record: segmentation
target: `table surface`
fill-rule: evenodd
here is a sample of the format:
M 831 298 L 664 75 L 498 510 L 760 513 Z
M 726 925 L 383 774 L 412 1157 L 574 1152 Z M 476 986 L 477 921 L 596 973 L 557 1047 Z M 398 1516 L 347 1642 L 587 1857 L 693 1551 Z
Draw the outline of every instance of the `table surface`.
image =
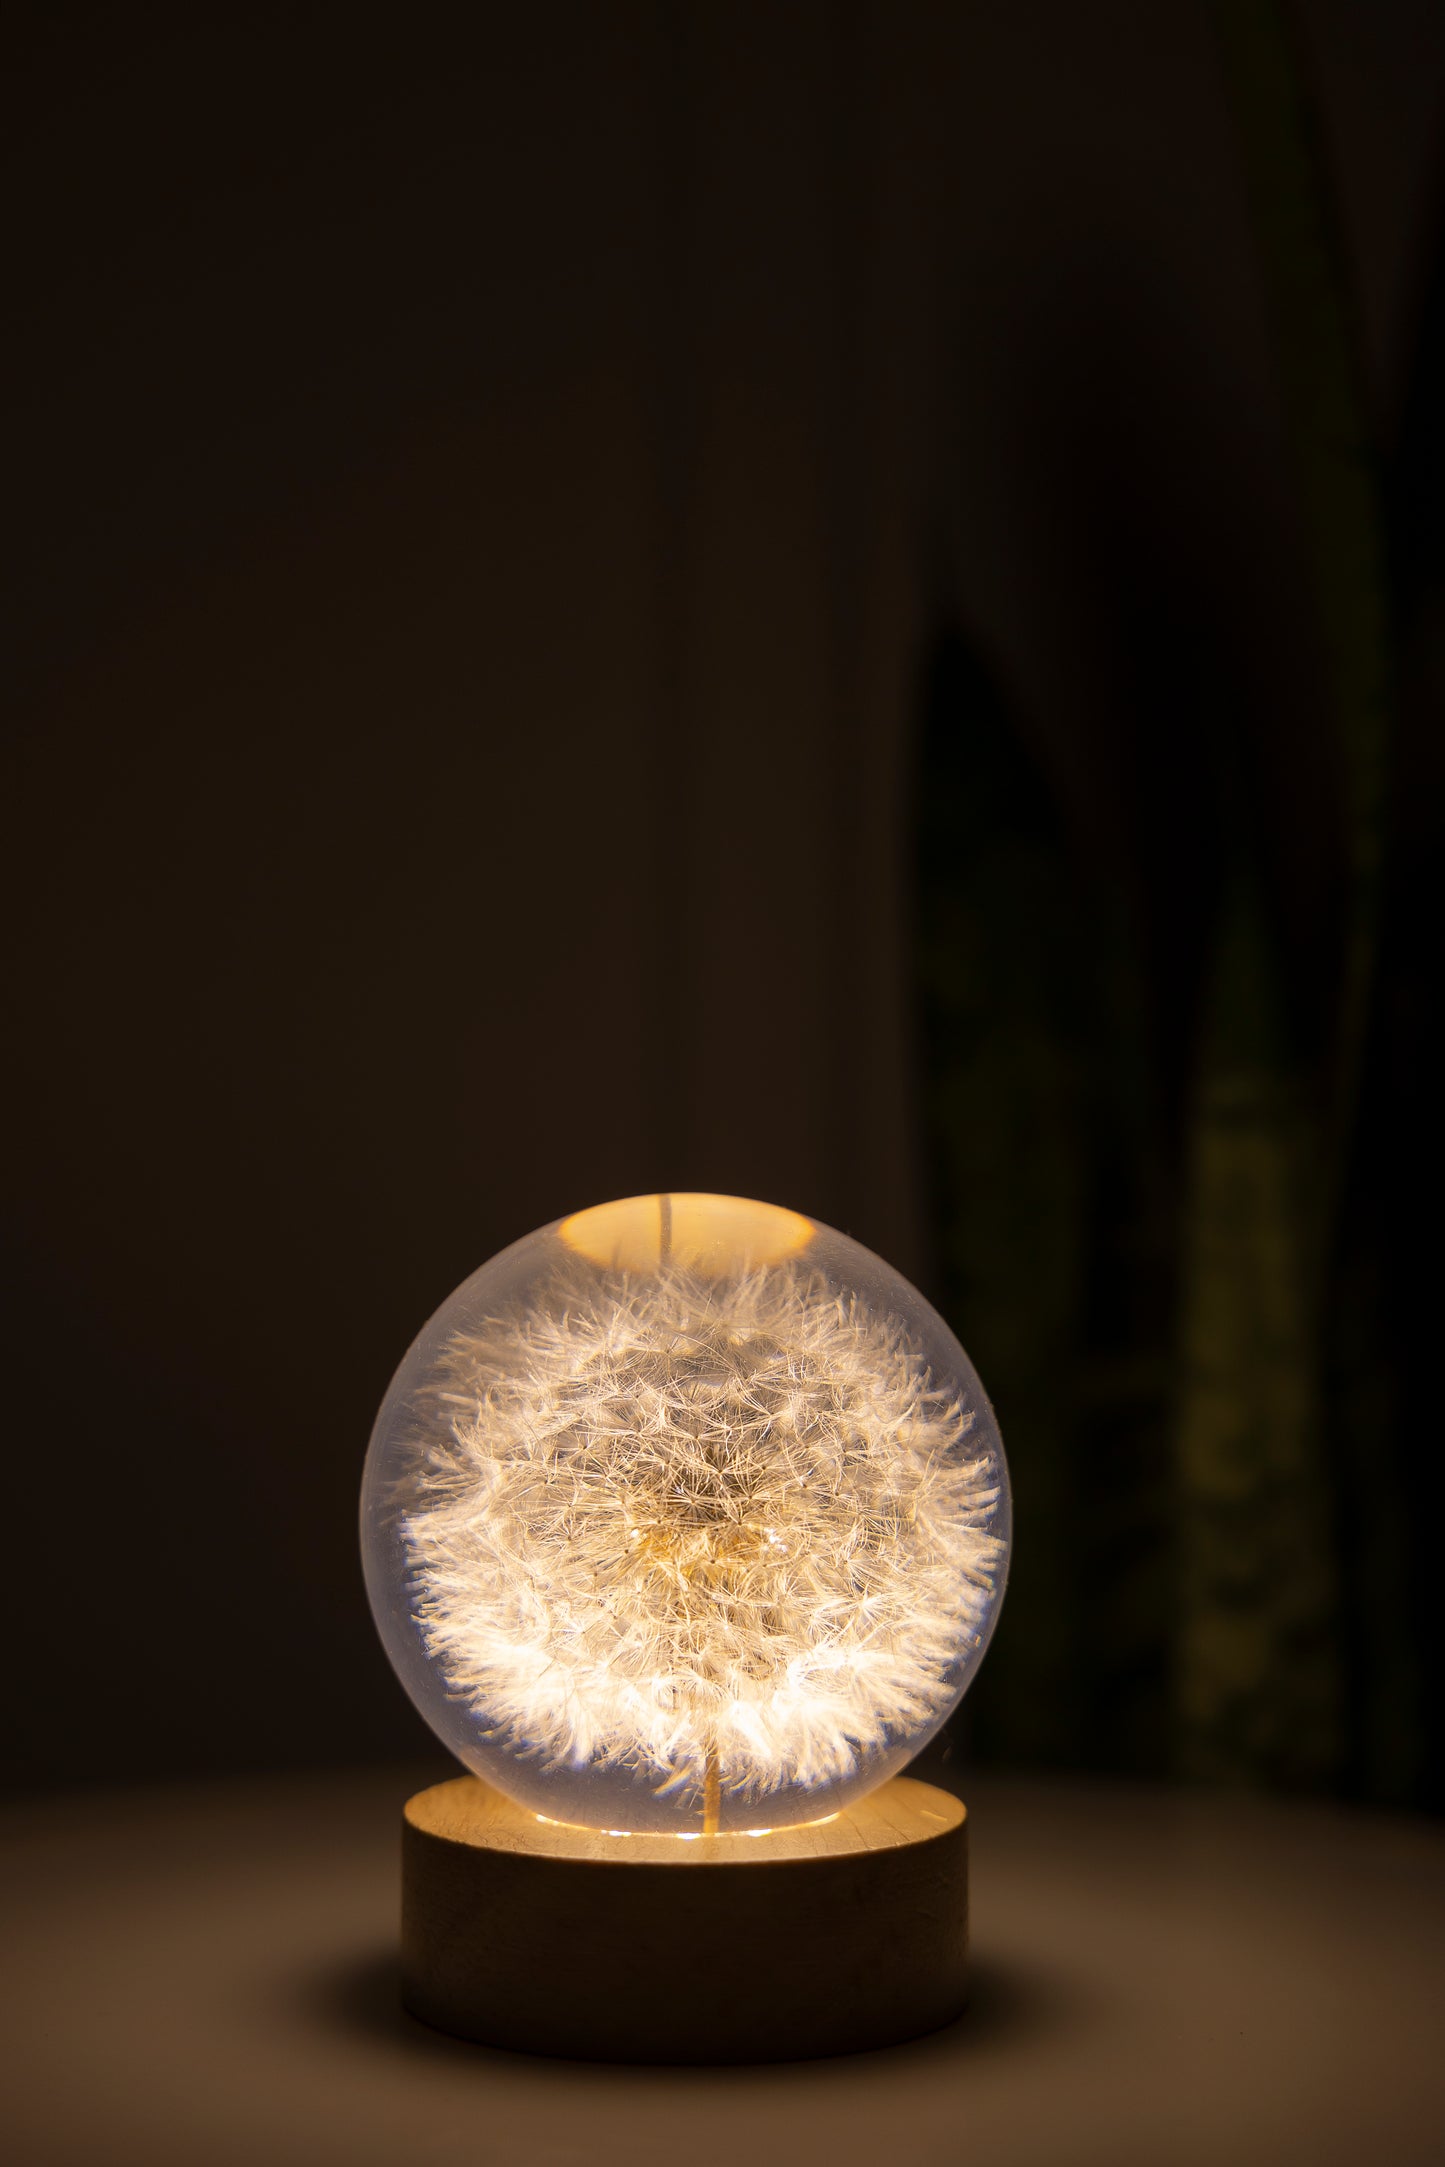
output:
M 1436 2166 L 1445 2155 L 1445 1830 L 1433 1825 L 1306 1807 L 1121 1788 L 984 1781 L 968 1784 L 973 1870 L 974 2001 L 958 2025 L 902 2049 L 768 2069 L 654 2070 L 589 2065 L 487 2051 L 433 2034 L 399 2012 L 394 1991 L 399 1831 L 407 1774 L 377 1773 L 32 1804 L 0 1816 L 0 2086 L 6 2162 L 283 2167 L 287 2161 L 569 2167 L 611 2160 L 670 2167 L 849 2167 L 890 2162 L 1188 2167 L 1197 2161 Z

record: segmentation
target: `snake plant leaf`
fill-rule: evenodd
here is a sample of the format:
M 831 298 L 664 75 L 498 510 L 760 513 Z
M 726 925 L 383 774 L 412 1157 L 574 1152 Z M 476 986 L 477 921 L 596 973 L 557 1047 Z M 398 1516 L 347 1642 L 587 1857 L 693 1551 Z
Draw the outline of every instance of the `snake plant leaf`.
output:
M 1011 1571 L 1008 1631 L 999 1635 L 968 1709 L 973 1744 L 997 1758 L 1128 1764 L 1160 1722 L 1140 1708 L 1156 1691 L 1150 1668 L 1168 1639 L 1160 1567 L 1167 1444 L 1161 1419 L 1139 1419 L 1162 1401 L 1164 1366 L 1097 1332 L 1100 1310 L 1130 1316 L 1131 1303 L 1099 1304 L 1097 1286 L 1131 1248 L 1133 1173 L 1100 1137 L 1119 1094 L 1111 1071 L 1139 1060 L 1130 1030 L 1109 1014 L 1110 945 L 1052 797 L 989 670 L 959 636 L 942 643 L 931 681 L 919 782 L 919 957 L 929 1166 L 940 1302 L 987 1379 L 1008 1444 L 1019 1535 Z M 1138 1154 L 1141 1125 L 1133 1116 L 1113 1119 L 1115 1137 L 1128 1133 Z
M 1176 1757 L 1181 1772 L 1197 1779 L 1294 1787 L 1328 1785 L 1337 1773 L 1341 1749 L 1340 1677 L 1330 1480 L 1321 1417 L 1313 1273 L 1314 1216 L 1310 1191 L 1318 1149 L 1290 1060 L 1268 928 L 1251 884 L 1238 877 L 1226 897 L 1203 1035 L 1182 1241 L 1176 1436 L 1179 1517 Z

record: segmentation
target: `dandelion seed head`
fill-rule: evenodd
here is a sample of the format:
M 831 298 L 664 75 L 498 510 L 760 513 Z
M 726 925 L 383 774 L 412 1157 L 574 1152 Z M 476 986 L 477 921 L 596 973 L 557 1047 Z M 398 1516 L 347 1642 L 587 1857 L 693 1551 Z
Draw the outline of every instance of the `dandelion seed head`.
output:
M 607 1263 L 553 1246 L 544 1267 L 504 1300 L 466 1310 L 434 1343 L 386 1443 L 394 1478 L 382 1513 L 399 1559 L 399 1583 L 377 1607 L 400 1610 L 450 1713 L 438 1726 L 472 1763 L 528 1801 L 577 1800 L 582 1784 L 610 1781 L 686 1822 L 710 1792 L 730 1826 L 816 1818 L 907 1759 L 953 1707 L 992 1627 L 1008 1558 L 1006 1475 L 986 1401 L 938 1363 L 895 1304 L 848 1288 L 811 1247 L 760 1262 L 662 1254 Z

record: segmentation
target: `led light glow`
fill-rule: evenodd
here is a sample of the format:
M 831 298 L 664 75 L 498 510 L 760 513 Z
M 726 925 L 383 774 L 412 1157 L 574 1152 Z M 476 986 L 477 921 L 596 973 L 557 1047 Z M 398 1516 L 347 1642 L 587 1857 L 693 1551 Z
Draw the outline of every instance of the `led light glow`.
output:
M 785 1831 L 770 1827 L 735 1829 L 729 1832 L 733 1839 L 763 1839 L 783 1834 L 794 1836 L 804 1830 L 831 1827 L 840 1818 L 836 1813 L 814 1821 L 791 1824 Z M 541 1813 L 533 1817 L 540 1826 L 589 1835 L 602 1835 L 631 1841 L 639 1835 L 639 1831 L 623 1828 L 592 1830 L 583 1824 L 560 1821 Z M 691 1842 L 703 1840 L 703 1832 L 695 1829 L 669 1832 L 664 1841 Z M 658 1838 L 648 1835 L 644 1840 L 651 1842 Z

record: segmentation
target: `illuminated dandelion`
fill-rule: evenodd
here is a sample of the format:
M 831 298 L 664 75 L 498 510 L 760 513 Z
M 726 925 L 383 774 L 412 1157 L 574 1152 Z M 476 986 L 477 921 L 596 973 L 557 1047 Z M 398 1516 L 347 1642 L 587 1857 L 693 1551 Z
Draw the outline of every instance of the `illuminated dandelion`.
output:
M 718 1804 L 846 1785 L 868 1762 L 933 1730 L 953 1704 L 995 1612 L 1006 1557 L 998 1448 L 954 1382 L 937 1378 L 899 1317 L 838 1286 L 805 1257 L 727 1273 L 663 1261 L 654 1270 L 598 1269 L 564 1259 L 517 1300 L 449 1336 L 429 1386 L 400 1528 L 412 1616 L 447 1691 L 493 1748 L 540 1771 L 613 1769 L 716 1827 Z

